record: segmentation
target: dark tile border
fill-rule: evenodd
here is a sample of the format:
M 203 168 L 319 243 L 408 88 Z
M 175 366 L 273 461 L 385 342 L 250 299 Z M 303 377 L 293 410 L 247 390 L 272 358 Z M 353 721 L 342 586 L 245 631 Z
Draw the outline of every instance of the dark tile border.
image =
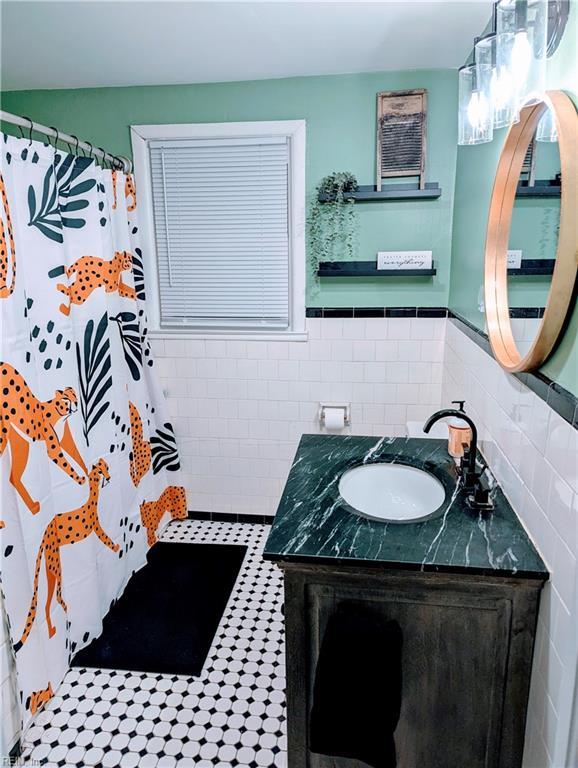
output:
M 192 511 L 188 510 L 188 519 L 203 520 L 207 520 L 215 522 L 231 522 L 242 523 L 265 524 L 272 524 L 275 516 L 271 515 L 236 513 L 226 513 L 214 512 Z
M 448 313 L 448 309 L 443 307 L 417 307 L 417 318 L 434 318 L 447 317 Z
M 448 309 L 444 307 L 329 307 L 318 308 L 310 306 L 306 311 L 307 318 L 382 318 L 386 317 L 399 318 L 415 317 L 422 318 L 436 318 L 448 316 Z M 514 308 L 510 310 L 510 318 L 543 318 L 544 308 Z
M 353 318 L 354 314 L 353 308 L 323 308 L 323 318 Z
M 555 410 L 559 415 L 578 429 L 578 398 L 555 382 L 552 381 L 548 391 L 547 404 Z
M 306 317 L 311 318 L 401 318 L 409 318 L 422 317 L 424 318 L 447 317 L 448 313 L 447 308 L 441 307 L 352 307 L 324 308 L 310 307 L 306 309 Z
M 485 351 L 492 356 L 491 348 L 487 334 L 480 330 L 464 318 L 450 310 L 449 310 L 448 315 L 449 319 L 463 332 L 472 340 Z
M 536 319 L 544 317 L 545 308 L 537 308 L 510 308 L 509 313 L 510 318 L 519 319 Z
M 383 307 L 368 308 L 362 307 L 364 308 L 354 308 L 354 318 L 385 318 L 385 308 Z
M 385 308 L 385 318 L 416 318 L 418 307 L 393 307 L 391 308 Z
M 578 430 L 578 398 L 560 385 L 539 372 L 526 372 L 512 374 L 521 382 L 530 389 L 561 417 Z M 464 318 L 450 310 L 448 316 L 453 323 L 457 327 L 489 355 L 493 357 L 487 334 L 477 328 Z

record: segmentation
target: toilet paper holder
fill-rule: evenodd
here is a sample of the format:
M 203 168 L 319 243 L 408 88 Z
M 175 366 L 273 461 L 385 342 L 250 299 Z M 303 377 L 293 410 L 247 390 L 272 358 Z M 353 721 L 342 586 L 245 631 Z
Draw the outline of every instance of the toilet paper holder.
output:
M 341 409 L 344 413 L 344 426 L 350 426 L 351 422 L 350 404 L 325 402 L 320 404 L 318 414 L 318 420 L 321 426 L 325 427 L 325 409 Z

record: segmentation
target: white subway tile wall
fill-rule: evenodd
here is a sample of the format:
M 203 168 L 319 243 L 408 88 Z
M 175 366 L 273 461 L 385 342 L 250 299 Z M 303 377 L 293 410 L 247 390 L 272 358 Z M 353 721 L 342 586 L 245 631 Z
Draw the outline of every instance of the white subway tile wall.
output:
M 322 432 L 318 419 L 319 402 L 351 403 L 351 427 L 344 429 L 342 434 L 377 434 L 406 435 L 406 421 L 425 419 L 440 406 L 445 318 L 387 319 L 311 318 L 307 320 L 308 341 L 152 340 L 158 374 L 167 395 L 169 409 L 178 438 L 190 510 L 211 512 L 274 514 L 301 434 Z
M 450 321 L 447 326 L 442 397 L 444 402 L 466 397 L 466 409 L 480 429 L 482 450 L 490 466 L 547 564 L 552 577 L 542 593 L 527 724 L 524 768 L 571 768 L 573 758 L 567 753 L 571 723 L 578 654 L 577 626 L 578 622 L 578 574 L 576 563 L 578 552 L 578 432 L 516 378 L 505 373 L 491 357 Z

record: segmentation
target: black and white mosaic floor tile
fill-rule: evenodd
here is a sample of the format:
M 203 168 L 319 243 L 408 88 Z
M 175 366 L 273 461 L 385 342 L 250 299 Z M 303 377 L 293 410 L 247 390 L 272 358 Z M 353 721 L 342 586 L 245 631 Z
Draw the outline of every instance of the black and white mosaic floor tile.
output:
M 285 685 L 282 576 L 279 570 L 261 557 L 269 525 L 186 520 L 172 522 L 161 539 L 165 541 L 248 545 L 247 555 L 200 676 L 196 678 L 98 669 L 70 669 L 56 694 L 25 734 L 23 741 L 24 764 L 75 768 L 89 766 L 136 768 L 215 768 L 282 768 L 286 767 Z

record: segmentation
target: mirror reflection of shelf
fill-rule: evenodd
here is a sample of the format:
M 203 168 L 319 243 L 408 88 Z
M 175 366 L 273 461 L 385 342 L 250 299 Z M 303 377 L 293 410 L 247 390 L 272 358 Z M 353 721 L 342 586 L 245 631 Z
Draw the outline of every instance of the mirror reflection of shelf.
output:
M 542 179 L 534 181 L 530 186 L 527 181 L 522 181 L 518 183 L 516 194 L 516 198 L 523 197 L 534 197 L 538 198 L 543 197 L 561 197 L 561 183 L 559 179 Z
M 521 268 L 511 268 L 507 270 L 508 276 L 528 276 L 552 275 L 554 270 L 555 263 L 555 259 L 521 259 Z
M 375 261 L 360 261 L 356 262 L 340 261 L 332 262 L 320 262 L 318 272 L 318 276 L 322 278 L 383 277 L 417 277 L 422 276 L 429 277 L 437 274 L 432 261 L 432 268 L 426 269 L 377 269 L 377 265 Z

